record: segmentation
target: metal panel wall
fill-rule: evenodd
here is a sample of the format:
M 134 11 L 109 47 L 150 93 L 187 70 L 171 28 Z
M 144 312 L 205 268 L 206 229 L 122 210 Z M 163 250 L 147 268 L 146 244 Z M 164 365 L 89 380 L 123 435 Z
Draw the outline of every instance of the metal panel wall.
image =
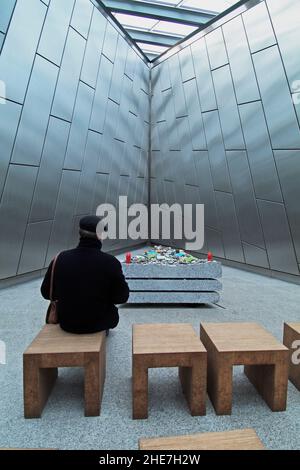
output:
M 54 92 L 58 74 L 58 67 L 36 54 L 36 57 L 31 76 L 24 103 L 20 122 L 16 138 L 14 149 L 11 160 L 13 163 L 38 165 L 41 157 L 45 133 L 47 128 Z
M 34 189 L 34 184 L 38 169 L 37 167 L 15 165 L 11 164 L 9 168 L 3 193 L 1 201 L 0 210 L 1 229 L 0 234 L 0 244 L 1 276 L 4 278 L 12 276 L 17 273 L 18 265 L 22 250 L 24 236 Z
M 223 27 L 224 36 L 228 53 L 233 80 L 238 103 L 244 103 L 261 99 L 260 98 L 253 66 L 246 35 L 241 16 L 240 16 L 225 24 Z
M 266 48 L 275 44 L 276 44 L 276 40 L 273 29 L 272 24 L 268 12 L 267 7 L 265 2 L 262 2 L 245 12 L 242 16 L 249 43 L 250 49 L 253 53 Z
M 229 66 L 225 66 L 213 71 L 213 77 L 216 93 L 219 113 L 225 146 L 226 149 L 241 149 L 245 148 L 242 132 L 233 85 Z
M 257 52 L 254 56 L 254 63 L 256 71 L 267 122 L 270 132 L 271 139 L 274 149 L 295 149 L 300 148 L 300 141 L 299 124 L 297 119 L 289 86 L 286 77 L 284 67 L 281 61 L 281 56 L 277 46 L 273 46 L 265 50 Z M 273 73 L 265 73 L 270 69 Z
M 212 250 L 217 256 L 251 265 L 298 275 L 300 262 L 299 195 L 300 110 L 294 81 L 299 79 L 299 60 L 297 50 L 300 27 L 299 2 L 295 0 L 263 0 L 255 5 L 251 0 L 248 10 L 208 30 L 207 34 L 155 66 L 152 72 L 152 113 L 150 122 L 150 84 L 149 69 L 109 20 L 88 0 L 7 0 L 0 3 L 0 79 L 6 83 L 6 102 L 0 105 L 0 221 L 6 220 L 0 231 L 0 279 L 40 269 L 46 266 L 56 252 L 75 243 L 78 221 L 81 216 L 93 212 L 101 202 L 115 202 L 121 190 L 127 194 L 131 202 L 147 202 L 149 126 L 151 121 L 152 147 L 151 199 L 156 202 L 197 202 L 205 204 L 206 241 L 202 251 Z
M 58 251 L 75 245 L 78 238 L 78 223 L 81 216 L 94 213 L 101 202 L 116 202 L 119 191 L 130 195 L 131 201 L 147 203 L 150 99 L 149 67 L 129 44 L 115 25 L 90 0 L 0 0 L 0 52 L 0 79 L 6 83 L 6 95 L 0 86 L 0 279 L 43 269 Z M 134 127 L 130 125 L 129 115 L 134 118 Z
M 163 190 L 167 186 L 175 189 L 175 201 L 183 203 L 192 198 L 205 205 L 205 245 L 202 251 L 212 250 L 216 256 L 263 268 L 299 275 L 300 253 L 300 208 L 299 204 L 300 158 L 300 133 L 299 124 L 300 108 L 295 81 L 300 79 L 300 63 L 298 51 L 300 24 L 299 0 L 262 0 L 248 3 L 248 8 L 230 15 L 202 32 L 201 37 L 186 43 L 156 64 L 152 72 L 152 151 L 151 172 L 152 197 L 159 203 L 168 202 Z M 178 118 L 175 109 L 182 109 L 182 89 L 185 99 L 185 117 Z M 176 69 L 179 63 L 181 74 Z
M 52 0 L 49 6 L 47 15 L 41 36 L 38 48 L 38 53 L 59 66 L 60 65 L 64 48 L 70 19 L 74 6 L 74 0 L 64 0 L 63 2 L 60 0 Z
M 293 0 L 286 0 L 278 2 L 277 0 L 267 0 L 267 4 L 271 17 L 282 58 L 288 78 L 291 89 L 292 89 L 294 81 L 298 81 L 300 76 L 300 61 L 297 53 L 295 53 L 294 47 L 300 43 L 300 30 L 299 25 L 300 9 L 300 5 L 299 1 Z
M 1 32 L 0 33 L 0 53 L 4 42 L 5 36 L 5 34 Z
M 3 0 L 0 4 L 0 31 L 4 33 L 6 32 L 12 15 L 13 10 L 15 6 L 16 0 L 6 0 L 4 3 Z
M 39 0 L 19 0 L 16 4 L 9 26 L 1 53 L 0 58 L 0 79 L 6 83 L 6 97 L 11 100 L 19 103 L 23 103 L 30 76 L 33 63 L 41 32 L 47 11 L 46 5 Z
M 77 31 L 84 37 L 87 38 L 89 30 L 91 19 L 93 12 L 93 5 L 85 0 L 76 0 L 71 21 L 71 26 Z

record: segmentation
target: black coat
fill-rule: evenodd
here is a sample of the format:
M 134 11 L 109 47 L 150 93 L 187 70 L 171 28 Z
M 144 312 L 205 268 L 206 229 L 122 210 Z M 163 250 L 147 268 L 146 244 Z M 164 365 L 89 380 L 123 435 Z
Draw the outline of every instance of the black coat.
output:
M 86 238 L 81 240 L 77 248 L 62 252 L 59 256 L 55 265 L 53 293 L 54 300 L 58 300 L 58 315 L 61 328 L 71 333 L 92 333 L 117 327 L 119 319 L 118 311 L 115 305 L 127 302 L 129 295 L 129 289 L 123 274 L 120 262 L 113 256 L 101 251 L 101 241 Z M 41 287 L 41 292 L 44 298 L 49 299 L 50 295 L 50 284 L 52 261 L 48 269 Z

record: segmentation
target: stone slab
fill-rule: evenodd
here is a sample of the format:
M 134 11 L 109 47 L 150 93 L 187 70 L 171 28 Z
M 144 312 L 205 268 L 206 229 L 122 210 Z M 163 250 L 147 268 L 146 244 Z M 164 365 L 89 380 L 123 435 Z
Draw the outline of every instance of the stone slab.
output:
M 127 279 L 132 278 L 155 278 L 159 279 L 163 278 L 172 279 L 187 279 L 191 278 L 198 279 L 216 279 L 222 277 L 222 266 L 220 262 L 213 261 L 211 262 L 199 263 L 190 265 L 178 264 L 174 265 L 156 264 L 130 264 L 122 263 L 122 266 L 124 274 Z
M 216 303 L 220 300 L 220 295 L 216 292 L 156 292 L 130 292 L 128 303 L 181 303 L 197 303 L 201 304 L 212 303 Z
M 130 291 L 185 291 L 197 291 L 202 292 L 213 291 L 217 291 L 222 289 L 222 285 L 220 281 L 213 279 L 179 279 L 181 280 L 173 279 L 131 279 L 127 279 Z

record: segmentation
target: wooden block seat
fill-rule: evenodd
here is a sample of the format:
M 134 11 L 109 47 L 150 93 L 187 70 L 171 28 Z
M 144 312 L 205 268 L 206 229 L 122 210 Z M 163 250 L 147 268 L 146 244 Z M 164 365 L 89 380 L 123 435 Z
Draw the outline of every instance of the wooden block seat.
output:
M 289 377 L 290 381 L 294 384 L 296 388 L 300 391 L 300 322 L 296 323 L 284 323 L 284 336 L 283 341 L 284 345 L 288 348 L 290 352 L 289 371 Z
M 206 351 L 199 338 L 190 324 L 139 324 L 133 325 L 132 362 L 132 381 L 133 419 L 142 419 L 148 417 L 148 368 L 171 367 L 179 367 L 179 378 L 191 412 L 192 416 L 204 415 L 206 411 L 205 403 L 206 399 Z
M 101 403 L 105 377 L 105 368 L 106 364 L 105 353 L 106 336 L 104 332 L 89 334 L 77 335 L 64 332 L 59 325 L 45 325 L 41 331 L 26 350 L 23 356 L 24 398 L 24 412 L 25 418 L 39 418 L 50 394 L 56 380 L 58 373 L 57 367 L 84 367 L 85 371 L 84 388 L 85 412 L 85 416 L 96 416 L 100 414 Z
M 151 438 L 139 440 L 139 449 L 144 451 L 157 450 L 263 450 L 264 446 L 257 435 L 254 429 L 242 429 L 223 432 L 211 432 L 180 436 Z
M 200 333 L 201 340 L 206 348 L 208 356 L 208 393 L 218 415 L 230 414 L 232 409 L 232 369 L 234 365 L 244 365 L 244 372 L 250 381 L 268 404 L 272 411 L 282 411 L 286 410 L 289 350 L 260 325 L 255 323 L 202 323 Z

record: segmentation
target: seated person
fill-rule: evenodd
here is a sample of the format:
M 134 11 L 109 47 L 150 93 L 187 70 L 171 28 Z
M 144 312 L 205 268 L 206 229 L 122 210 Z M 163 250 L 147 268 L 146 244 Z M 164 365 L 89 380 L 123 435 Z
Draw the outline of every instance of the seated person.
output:
M 96 231 L 100 218 L 96 216 L 86 216 L 80 220 L 80 242 L 76 248 L 60 253 L 55 264 L 53 282 L 53 300 L 57 300 L 58 321 L 62 329 L 68 332 L 81 334 L 98 332 L 115 328 L 118 324 L 119 320 L 118 310 L 115 305 L 127 302 L 129 295 L 129 289 L 123 274 L 120 262 L 113 256 L 102 251 L 102 242 L 98 239 Z M 52 261 L 47 271 L 41 287 L 41 293 L 45 299 L 50 299 L 50 290 Z

